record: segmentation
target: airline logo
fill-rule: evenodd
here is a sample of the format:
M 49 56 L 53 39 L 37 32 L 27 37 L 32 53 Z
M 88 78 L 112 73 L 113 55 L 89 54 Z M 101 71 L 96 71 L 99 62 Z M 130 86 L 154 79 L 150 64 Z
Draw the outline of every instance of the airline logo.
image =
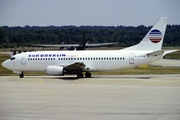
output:
M 156 43 L 160 42 L 162 39 L 162 34 L 159 30 L 155 29 L 151 31 L 149 35 L 149 40 L 150 38 L 151 42 Z
M 29 54 L 28 57 L 66 57 L 66 54 Z

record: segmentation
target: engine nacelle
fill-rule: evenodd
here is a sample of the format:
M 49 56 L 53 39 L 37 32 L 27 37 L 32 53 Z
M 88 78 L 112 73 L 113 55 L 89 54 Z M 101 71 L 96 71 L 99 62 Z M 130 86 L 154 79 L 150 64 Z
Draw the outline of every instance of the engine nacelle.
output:
M 59 66 L 51 65 L 49 66 L 47 66 L 46 70 L 46 74 L 49 75 L 59 76 L 63 76 L 64 74 L 63 70 L 64 72 L 63 67 Z

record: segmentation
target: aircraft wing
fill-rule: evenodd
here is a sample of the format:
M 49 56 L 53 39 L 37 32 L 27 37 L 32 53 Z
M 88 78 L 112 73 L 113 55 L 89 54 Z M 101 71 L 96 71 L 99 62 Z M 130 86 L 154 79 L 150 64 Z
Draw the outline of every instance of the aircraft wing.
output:
M 114 42 L 110 43 L 101 43 L 89 44 L 89 43 L 85 45 L 88 47 L 93 47 L 100 46 L 104 46 L 109 45 L 118 44 L 118 42 Z
M 79 47 L 83 45 L 75 44 L 33 44 L 33 46 L 40 47 L 73 47 L 71 46 L 75 47 Z
M 70 65 L 64 67 L 65 70 L 84 70 L 85 68 L 85 64 L 81 62 L 77 62 L 75 63 L 74 63 Z

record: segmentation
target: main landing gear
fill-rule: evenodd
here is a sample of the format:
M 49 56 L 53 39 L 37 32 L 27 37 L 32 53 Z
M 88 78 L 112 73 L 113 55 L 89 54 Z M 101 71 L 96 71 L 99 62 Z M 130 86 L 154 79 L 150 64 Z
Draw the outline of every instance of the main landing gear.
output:
M 19 77 L 22 78 L 24 77 L 24 73 L 22 71 L 21 74 L 20 73 Z
M 86 72 L 85 75 L 86 78 L 90 78 L 91 77 L 91 73 L 90 72 Z
M 82 74 L 81 72 L 77 74 L 77 78 L 83 78 L 84 77 L 83 72 Z M 91 73 L 90 72 L 86 72 L 85 75 L 86 78 L 90 78 L 91 77 Z

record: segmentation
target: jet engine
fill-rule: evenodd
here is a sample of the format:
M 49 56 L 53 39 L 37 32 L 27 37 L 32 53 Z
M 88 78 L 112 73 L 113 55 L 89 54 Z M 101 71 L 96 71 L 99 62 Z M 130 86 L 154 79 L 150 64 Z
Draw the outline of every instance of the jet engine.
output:
M 59 76 L 63 76 L 64 75 L 64 71 L 62 66 L 49 65 L 51 66 L 47 66 L 46 70 L 46 74 L 49 75 Z

